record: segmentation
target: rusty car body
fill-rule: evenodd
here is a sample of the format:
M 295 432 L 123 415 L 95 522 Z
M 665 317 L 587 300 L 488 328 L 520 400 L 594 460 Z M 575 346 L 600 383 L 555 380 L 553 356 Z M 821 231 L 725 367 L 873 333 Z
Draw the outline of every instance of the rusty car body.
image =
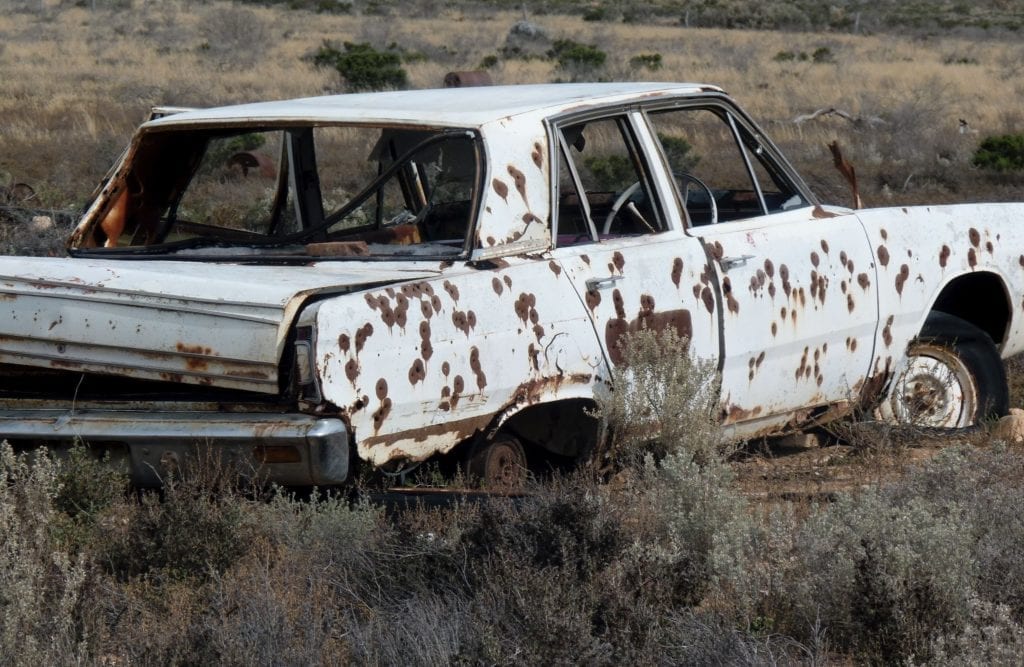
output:
M 271 478 L 287 484 L 342 484 L 356 459 L 391 472 L 463 448 L 482 477 L 498 483 L 528 450 L 571 458 L 587 451 L 599 431 L 586 412 L 613 376 L 623 335 L 643 328 L 670 329 L 689 340 L 689 353 L 716 362 L 721 374 L 721 421 L 730 440 L 796 432 L 864 407 L 889 420 L 961 429 L 1008 408 L 1001 358 L 1024 350 L 1024 205 L 990 204 L 853 210 L 821 203 L 756 124 L 720 88 L 695 84 L 609 83 L 493 87 L 345 95 L 197 110 L 162 109 L 143 125 L 99 188 L 68 244 L 69 258 L 4 257 L 0 262 L 0 438 L 23 443 L 84 441 L 122 448 L 138 483 L 159 483 L 160 471 L 202 441 L 266 469 Z

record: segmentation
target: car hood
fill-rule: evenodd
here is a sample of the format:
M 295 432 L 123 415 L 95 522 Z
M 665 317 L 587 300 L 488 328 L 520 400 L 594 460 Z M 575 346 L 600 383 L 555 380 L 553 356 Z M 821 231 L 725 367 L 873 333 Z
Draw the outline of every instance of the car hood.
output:
M 316 296 L 435 276 L 439 271 L 405 264 L 330 262 L 301 266 L 262 266 L 171 261 L 100 260 L 59 258 L 0 257 L 0 363 L 74 370 L 271 393 L 277 393 L 279 360 L 293 319 L 305 301 Z

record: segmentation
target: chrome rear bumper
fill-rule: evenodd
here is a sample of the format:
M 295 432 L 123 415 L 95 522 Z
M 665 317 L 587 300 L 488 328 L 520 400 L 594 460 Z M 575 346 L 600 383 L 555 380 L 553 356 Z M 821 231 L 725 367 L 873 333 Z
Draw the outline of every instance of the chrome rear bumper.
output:
M 57 444 L 80 440 L 90 444 L 126 447 L 133 483 L 143 486 L 159 485 L 167 470 L 187 463 L 204 445 L 244 471 L 251 470 L 270 481 L 289 486 L 342 484 L 348 476 L 350 447 L 348 429 L 340 419 L 296 414 L 184 412 L 152 412 L 128 410 L 98 410 L 0 409 L 0 438 L 14 442 L 27 441 Z

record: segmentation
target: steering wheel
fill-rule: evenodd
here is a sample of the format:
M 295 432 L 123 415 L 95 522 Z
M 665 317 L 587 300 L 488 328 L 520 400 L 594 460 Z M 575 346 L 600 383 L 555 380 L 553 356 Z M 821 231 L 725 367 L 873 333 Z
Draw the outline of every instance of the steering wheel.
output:
M 691 184 L 705 191 L 707 195 L 711 210 L 711 219 L 709 224 L 715 224 L 717 220 L 717 207 L 713 192 L 708 185 L 698 178 L 686 172 L 672 172 L 677 182 L 684 208 L 688 205 L 689 193 Z M 653 232 L 650 226 L 635 207 L 630 200 L 641 186 L 641 182 L 637 181 L 622 191 L 613 204 L 603 226 L 603 233 L 608 234 L 615 218 L 624 205 L 635 215 Z
M 693 185 L 706 192 L 711 212 L 711 218 L 707 224 L 717 224 L 718 218 L 717 203 L 713 192 L 709 186 L 700 179 L 693 175 L 686 172 L 673 172 L 673 177 L 677 180 L 677 184 L 682 200 L 684 208 L 688 207 L 688 203 L 690 190 L 690 186 Z

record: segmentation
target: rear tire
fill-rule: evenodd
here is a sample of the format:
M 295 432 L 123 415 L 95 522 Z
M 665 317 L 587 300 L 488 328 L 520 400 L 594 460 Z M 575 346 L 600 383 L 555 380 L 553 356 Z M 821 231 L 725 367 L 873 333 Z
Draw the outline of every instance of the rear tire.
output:
M 936 311 L 928 318 L 920 336 L 909 345 L 907 362 L 893 379 L 879 409 L 880 416 L 887 421 L 900 425 L 928 428 L 957 429 L 967 428 L 1004 415 L 1008 412 L 1009 397 L 1005 370 L 994 343 L 988 334 L 965 320 Z
M 479 442 L 473 447 L 467 462 L 467 470 L 471 478 L 476 481 L 484 488 L 495 490 L 512 490 L 521 488 L 525 484 L 527 472 L 527 460 L 524 448 L 516 437 L 506 434 L 498 434 L 493 440 Z

